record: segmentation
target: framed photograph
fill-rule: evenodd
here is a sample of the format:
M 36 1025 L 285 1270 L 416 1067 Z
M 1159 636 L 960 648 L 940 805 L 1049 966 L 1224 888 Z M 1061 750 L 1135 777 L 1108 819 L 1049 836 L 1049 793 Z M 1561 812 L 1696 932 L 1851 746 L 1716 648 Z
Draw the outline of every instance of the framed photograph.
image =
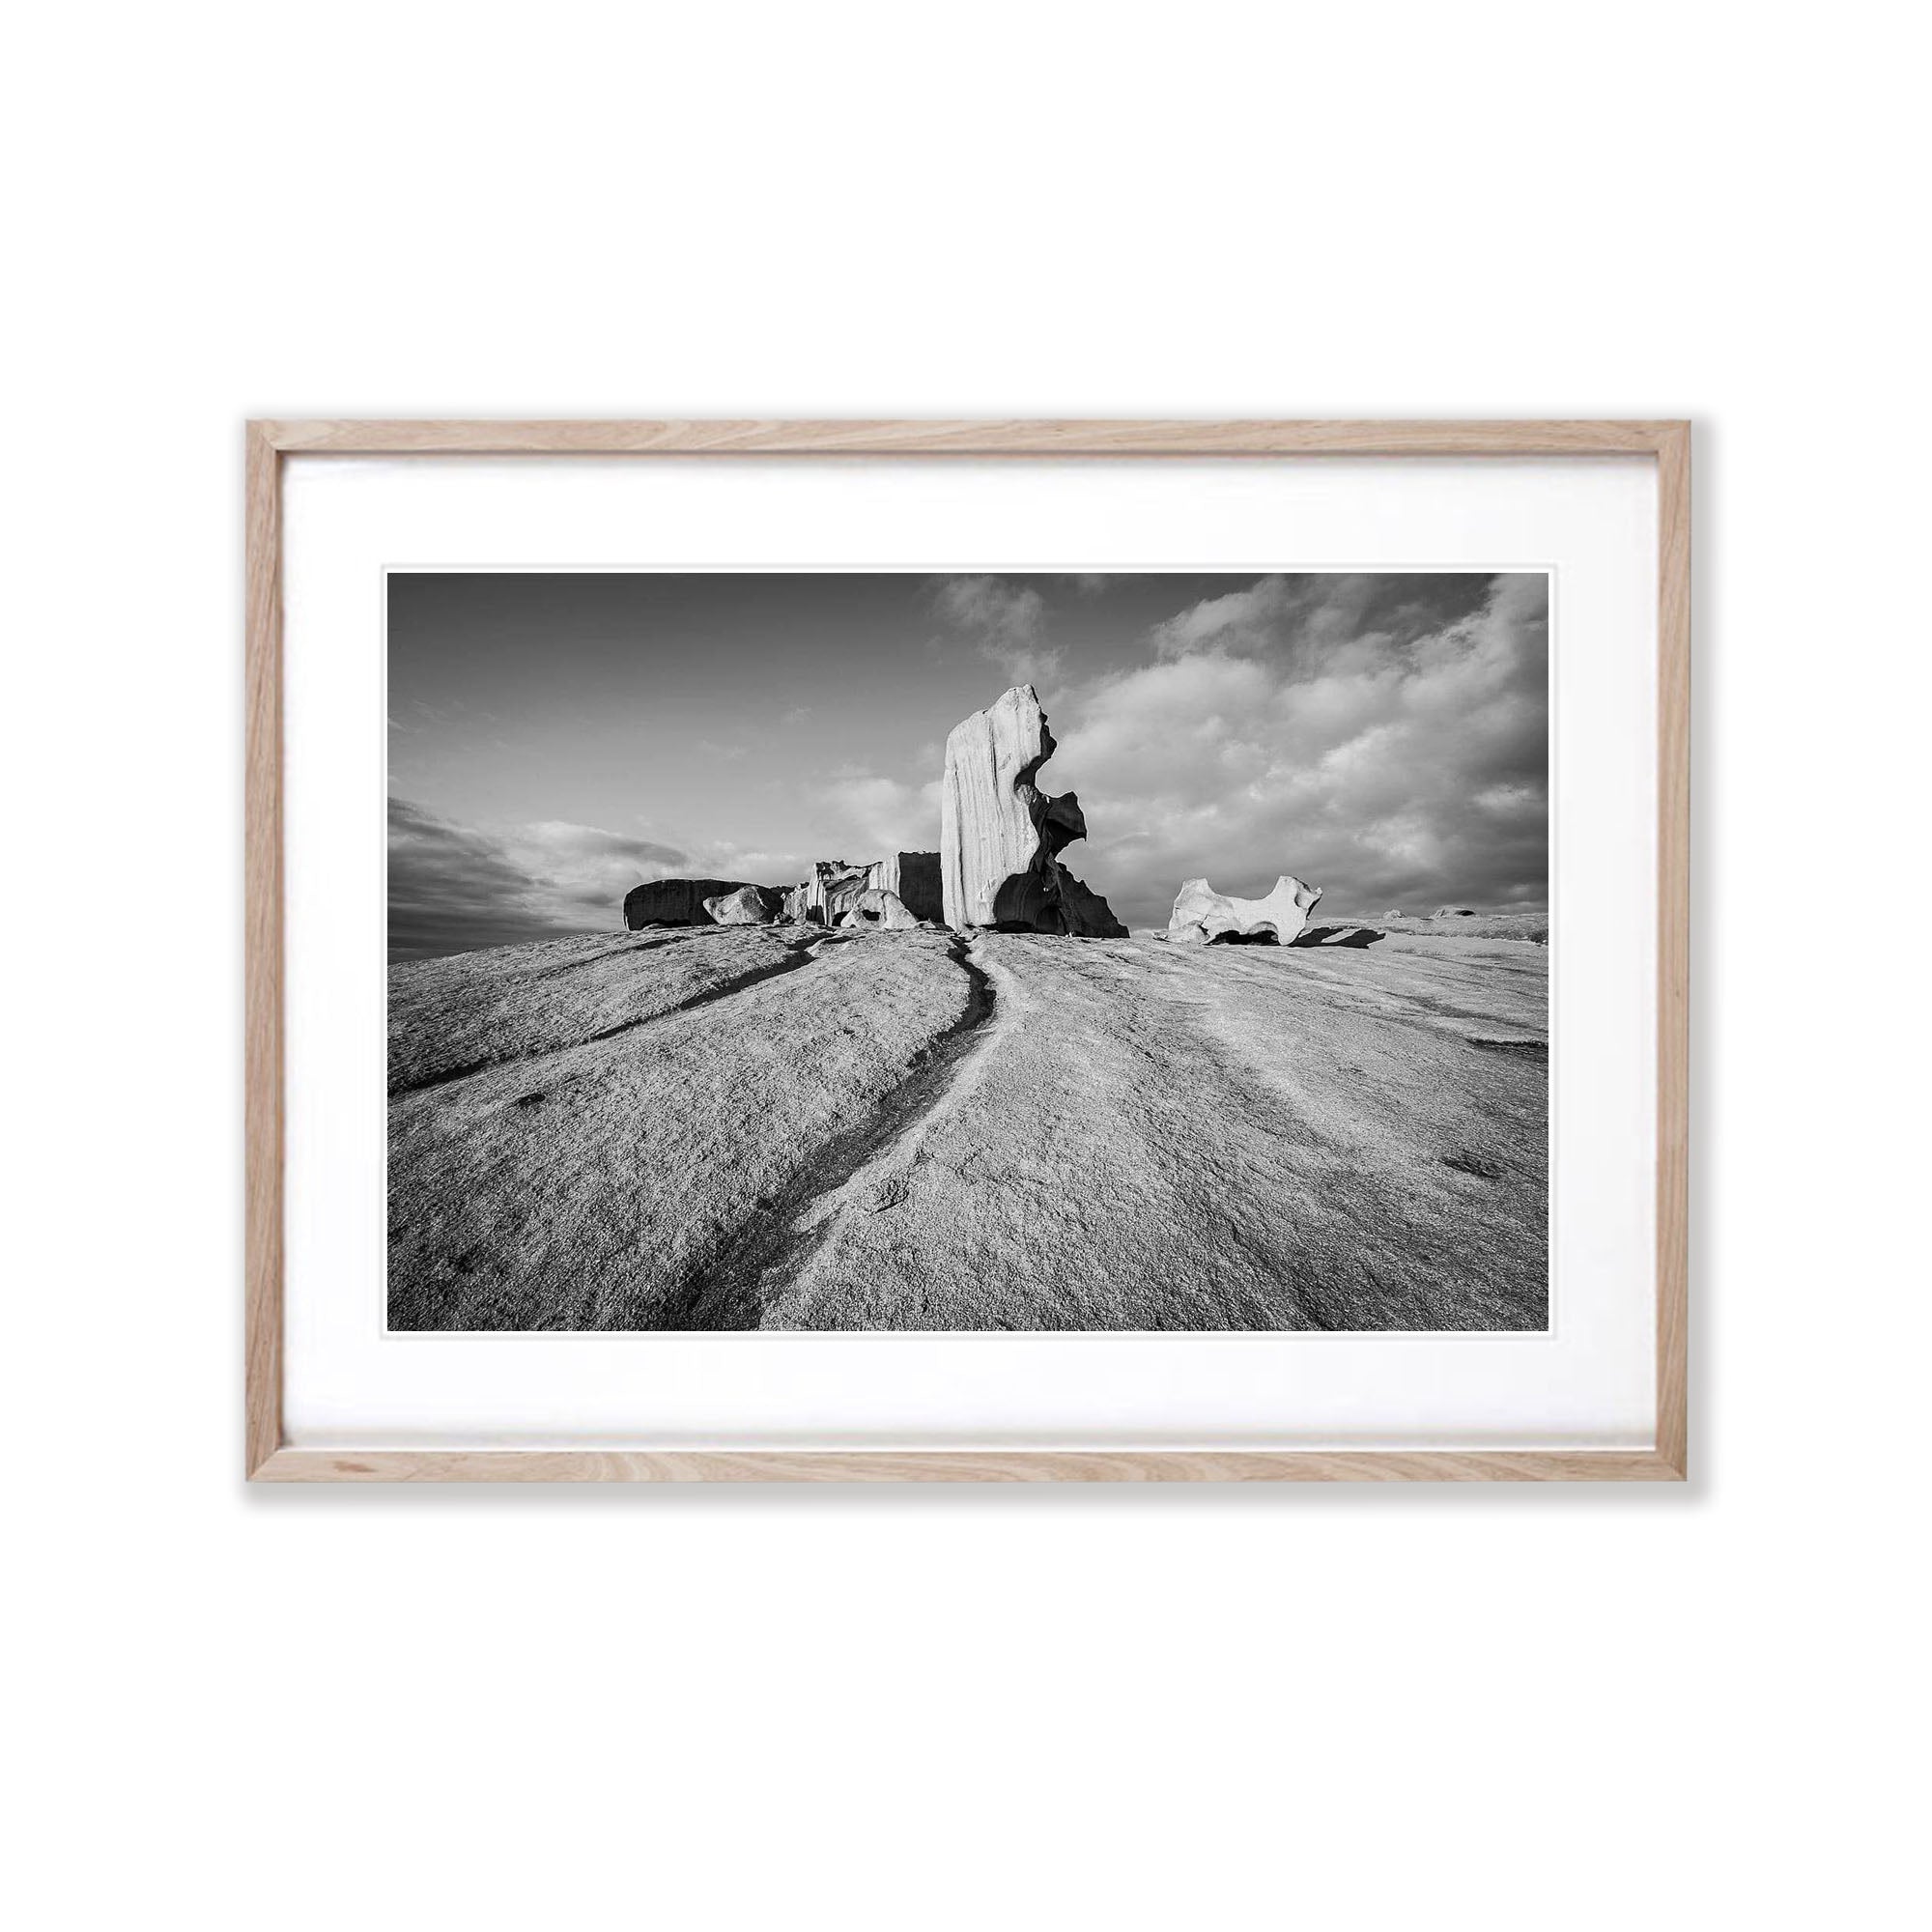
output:
M 1686 1474 L 1690 429 L 1682 422 L 261 422 L 247 426 L 248 873 L 246 1474 L 255 1481 L 1681 1480 Z

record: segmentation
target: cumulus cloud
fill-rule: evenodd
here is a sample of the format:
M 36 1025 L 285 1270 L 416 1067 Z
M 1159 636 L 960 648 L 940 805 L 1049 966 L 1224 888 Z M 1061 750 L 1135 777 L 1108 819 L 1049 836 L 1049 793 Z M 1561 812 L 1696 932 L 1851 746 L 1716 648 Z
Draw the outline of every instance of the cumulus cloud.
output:
M 1045 602 L 1037 590 L 995 576 L 960 575 L 935 580 L 932 595 L 934 612 L 951 633 L 962 639 L 985 658 L 1003 668 L 1011 684 L 1051 682 L 1062 672 L 1064 651 L 1046 642 L 1047 615 Z
M 1078 789 L 1094 836 L 1067 857 L 1132 924 L 1161 923 L 1181 879 L 1205 875 L 1220 890 L 1256 895 L 1286 870 L 1323 887 L 1328 909 L 1365 914 L 1453 901 L 1494 907 L 1542 905 L 1547 897 L 1547 579 L 1516 573 L 1494 578 L 1271 578 L 1242 591 L 1202 601 L 1157 628 L 1154 662 L 1074 691 L 1053 715 L 1060 750 L 1042 781 Z
M 936 850 L 939 842 L 940 779 L 917 785 L 870 772 L 846 770 L 812 787 L 813 821 L 825 855 L 868 860 L 898 850 Z
M 1494 580 L 1480 574 L 1340 574 L 1267 577 L 1248 588 L 1201 601 L 1156 628 L 1151 640 L 1158 656 L 1177 659 L 1204 650 L 1257 655 L 1336 670 L 1411 644 L 1482 609 Z
M 679 847 L 565 821 L 543 821 L 509 828 L 502 836 L 505 851 L 534 881 L 536 891 L 562 914 L 607 911 L 641 879 L 659 875 L 685 863 L 689 854 Z
M 610 927 L 618 922 L 623 895 L 636 883 L 676 868 L 688 856 L 675 847 L 565 821 L 545 821 L 497 830 L 463 825 L 405 799 L 390 798 L 388 819 L 389 946 L 391 958 L 422 957 Z

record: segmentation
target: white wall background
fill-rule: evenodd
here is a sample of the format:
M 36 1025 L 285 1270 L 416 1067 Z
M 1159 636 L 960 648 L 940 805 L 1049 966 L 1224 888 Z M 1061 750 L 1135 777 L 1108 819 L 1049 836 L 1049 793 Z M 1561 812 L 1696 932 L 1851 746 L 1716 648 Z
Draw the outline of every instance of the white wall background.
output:
M 1483 1926 L 1897 1925 L 1921 1905 L 1923 1557 L 1926 538 L 1922 23 L 1893 6 L 1790 14 L 1691 5 L 1251 8 L 600 7 L 43 8 L 11 36 L 7 650 L 9 1324 L 5 1356 L 16 1851 L 0 1882 L 30 1926 Z M 245 1493 L 239 1480 L 240 420 L 248 413 L 1690 413 L 1699 420 L 1696 1483 L 1674 1492 Z

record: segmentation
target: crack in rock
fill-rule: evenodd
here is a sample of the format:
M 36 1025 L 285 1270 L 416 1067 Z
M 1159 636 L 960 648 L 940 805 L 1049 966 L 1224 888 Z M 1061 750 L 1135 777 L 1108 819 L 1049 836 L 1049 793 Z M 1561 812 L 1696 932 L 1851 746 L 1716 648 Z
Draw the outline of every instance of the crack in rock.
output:
M 953 937 L 946 952 L 970 982 L 962 1014 L 923 1048 L 905 1077 L 877 1102 L 867 1122 L 826 1141 L 759 1216 L 684 1286 L 665 1325 L 692 1329 L 737 1329 L 758 1326 L 764 1307 L 795 1280 L 835 1235 L 840 1215 L 863 1205 L 855 1198 L 840 1201 L 870 1170 L 890 1164 L 894 1153 L 921 1132 L 968 1066 L 989 1046 L 997 998 L 992 980 L 963 940 Z M 895 1175 L 865 1209 L 875 1214 L 902 1204 L 910 1178 Z

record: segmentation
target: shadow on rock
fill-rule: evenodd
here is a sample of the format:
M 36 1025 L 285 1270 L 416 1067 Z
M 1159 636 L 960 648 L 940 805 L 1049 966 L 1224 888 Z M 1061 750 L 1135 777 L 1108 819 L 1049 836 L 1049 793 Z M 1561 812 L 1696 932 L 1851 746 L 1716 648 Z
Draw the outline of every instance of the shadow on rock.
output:
M 1383 939 L 1386 934 L 1374 927 L 1330 925 L 1304 928 L 1291 943 L 1297 947 L 1323 946 L 1365 949 Z

